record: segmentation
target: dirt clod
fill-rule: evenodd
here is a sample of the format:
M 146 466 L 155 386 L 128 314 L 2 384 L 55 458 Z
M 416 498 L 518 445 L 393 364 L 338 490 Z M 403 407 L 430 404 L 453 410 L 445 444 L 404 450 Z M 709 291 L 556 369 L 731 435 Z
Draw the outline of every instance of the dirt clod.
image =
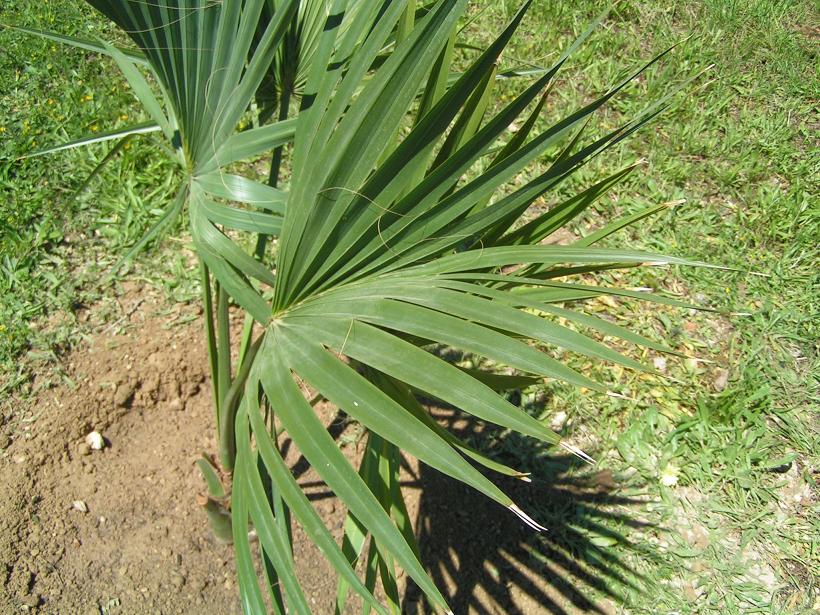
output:
M 117 385 L 114 396 L 114 405 L 125 408 L 130 407 L 134 397 L 135 389 L 132 383 L 126 383 L 128 382 Z
M 176 572 L 172 573 L 170 579 L 173 586 L 179 589 L 185 584 L 186 578 L 181 574 Z

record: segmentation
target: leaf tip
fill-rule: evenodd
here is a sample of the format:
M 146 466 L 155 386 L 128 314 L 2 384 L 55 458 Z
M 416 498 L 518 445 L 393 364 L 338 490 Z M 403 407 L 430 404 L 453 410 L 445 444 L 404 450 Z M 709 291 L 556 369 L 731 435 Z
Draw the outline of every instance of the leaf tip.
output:
M 519 507 L 514 503 L 507 507 L 515 514 L 527 525 L 533 529 L 537 531 L 546 531 L 547 528 L 539 524 L 535 521 L 528 515 Z
M 630 397 L 607 389 L 606 394 L 607 396 L 619 399 L 623 399 L 637 403 L 638 401 L 636 398 Z
M 580 458 L 591 465 L 595 465 L 596 461 L 580 449 L 572 445 L 562 441 L 559 445 L 563 448 L 574 455 Z

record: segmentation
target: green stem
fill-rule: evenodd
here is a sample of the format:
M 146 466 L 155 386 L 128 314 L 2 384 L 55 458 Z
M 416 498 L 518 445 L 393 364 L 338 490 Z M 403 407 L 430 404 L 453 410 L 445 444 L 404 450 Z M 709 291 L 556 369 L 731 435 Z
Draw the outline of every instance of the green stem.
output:
M 263 570 L 265 574 L 274 612 L 285 614 L 287 611 L 282 593 L 278 575 L 276 572 L 275 567 L 270 557 L 265 549 L 261 548 L 263 564 Z M 266 499 L 273 510 L 278 532 L 282 532 L 282 525 L 283 521 L 275 507 L 272 482 L 265 465 L 260 456 L 257 460 L 257 469 L 262 480 L 265 491 Z M 287 518 L 288 524 L 290 523 L 289 517 Z M 276 499 L 281 501 L 281 497 Z
M 394 490 L 392 484 L 395 471 L 393 464 L 395 457 L 394 451 L 395 445 L 381 438 L 381 448 L 378 465 L 378 473 L 379 479 L 378 484 L 379 490 L 378 497 L 389 516 L 394 505 L 391 500 Z M 400 599 L 398 593 L 394 560 L 391 553 L 379 550 L 378 567 L 389 609 L 393 615 L 400 615 Z
M 280 177 L 282 159 L 284 146 L 279 146 L 273 150 L 269 174 L 268 183 L 271 187 L 277 187 Z M 238 370 L 245 360 L 248 345 L 252 336 L 254 321 L 250 315 L 246 314 L 240 346 L 238 365 Z M 291 93 L 289 89 L 285 89 L 280 99 L 280 103 L 278 115 L 278 120 L 281 121 L 287 119 L 291 97 Z M 258 234 L 254 252 L 255 259 L 261 260 L 264 254 L 267 243 L 268 236 L 263 234 Z
M 277 187 L 280 177 L 281 166 L 284 146 L 280 145 L 273 150 L 270 170 L 269 174 L 268 183 L 271 187 Z M 286 87 L 283 92 L 279 102 L 280 102 L 278 117 L 278 121 L 283 121 L 288 118 L 290 102 L 292 93 L 292 87 Z
M 273 510 L 277 530 L 289 548 L 292 556 L 293 548 L 293 541 L 290 510 L 273 483 L 267 467 L 260 459 L 256 465 L 265 491 L 265 496 L 269 506 Z M 285 613 L 284 606 L 275 566 L 265 548 L 261 549 L 264 573 L 267 579 L 272 601 L 275 607 Z M 279 451 L 278 432 L 276 428 L 275 417 L 269 403 L 266 400 L 266 412 L 265 421 L 270 423 L 270 434 L 275 447 Z
M 216 397 L 219 408 L 220 421 L 222 418 L 225 397 L 231 385 L 231 359 L 230 336 L 229 307 L 229 297 L 224 288 L 217 284 L 217 342 L 218 346 L 217 363 L 217 379 L 218 393 Z
M 230 513 L 226 510 L 214 499 L 208 498 L 204 504 L 203 507 L 208 517 L 210 526 L 216 539 L 223 544 L 229 544 L 233 542 L 232 518 Z
M 204 308 L 205 325 L 210 372 L 213 389 L 213 395 L 216 418 L 216 424 L 219 425 L 219 395 L 218 380 L 217 376 L 218 372 L 218 351 L 215 333 L 214 320 L 213 299 L 210 274 L 209 269 L 204 261 L 200 260 L 201 283 Z
M 283 533 L 283 538 L 289 546 L 292 554 L 293 540 L 290 508 L 278 492 L 276 492 L 272 482 L 269 497 L 269 502 L 274 502 L 274 511 L 276 518 L 280 520 L 280 529 Z M 270 412 L 270 434 L 277 449 L 279 449 L 279 433 L 276 427 L 274 411 Z
M 235 466 L 236 454 L 235 420 L 237 411 L 244 391 L 245 384 L 250 373 L 253 361 L 264 337 L 260 336 L 256 341 L 249 345 L 247 356 L 237 373 L 236 378 L 226 392 L 221 409 L 221 418 L 219 426 L 220 454 L 220 462 L 224 470 L 232 472 Z

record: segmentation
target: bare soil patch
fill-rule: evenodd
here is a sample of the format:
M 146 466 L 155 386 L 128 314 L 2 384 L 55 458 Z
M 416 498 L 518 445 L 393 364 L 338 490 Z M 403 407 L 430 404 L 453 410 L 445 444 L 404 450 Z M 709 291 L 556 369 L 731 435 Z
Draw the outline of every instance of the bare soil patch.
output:
M 6 417 L 0 435 L 4 449 L 0 459 L 0 558 L 3 574 L 0 598 L 1 613 L 94 614 L 190 613 L 222 615 L 240 612 L 231 546 L 216 542 L 196 501 L 205 488 L 194 463 L 203 452 L 215 453 L 212 407 L 201 321 L 193 307 L 183 307 L 171 316 L 163 300 L 135 284 L 118 299 L 122 314 L 111 326 L 102 326 L 64 360 L 66 383 L 39 391 L 35 399 Z M 456 613 L 519 613 L 576 612 L 595 607 L 533 558 L 530 533 L 512 514 L 434 471 L 406 459 L 404 482 L 409 513 L 419 527 L 423 560 L 450 600 Z M 294 547 L 297 569 L 315 613 L 332 614 L 336 577 L 299 528 L 294 528 Z M 288 441 L 284 442 L 287 462 L 335 536 L 341 539 L 345 511 Z M 350 460 L 356 463 L 364 444 L 356 427 L 327 407 L 317 409 Z M 511 487 L 521 502 L 557 494 L 515 483 Z M 414 614 L 428 612 L 417 590 L 409 588 L 403 611 Z M 91 430 L 100 431 L 107 444 L 102 450 L 90 450 L 84 439 Z M 465 426 L 444 411 L 441 418 L 458 432 Z M 349 609 L 358 611 L 356 600 L 350 600 Z
M 64 367 L 75 387 L 64 385 L 40 392 L 30 410 L 31 423 L 11 422 L 6 428 L 11 443 L 0 462 L 4 478 L 0 500 L 0 554 L 6 572 L 0 601 L 7 609 L 47 613 L 138 613 L 237 612 L 230 548 L 213 541 L 194 499 L 202 487 L 192 462 L 204 451 L 212 449 L 212 414 L 203 345 L 197 324 L 167 327 L 157 301 L 133 291 L 119 299 L 126 317 L 121 334 L 99 333 L 69 356 Z M 107 443 L 102 450 L 89 450 L 84 437 L 92 430 L 100 431 Z

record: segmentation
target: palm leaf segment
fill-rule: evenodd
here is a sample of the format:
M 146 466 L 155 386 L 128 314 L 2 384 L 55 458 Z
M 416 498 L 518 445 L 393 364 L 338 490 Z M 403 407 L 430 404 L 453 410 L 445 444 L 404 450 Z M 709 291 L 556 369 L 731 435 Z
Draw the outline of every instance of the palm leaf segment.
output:
M 648 263 L 694 264 L 680 259 L 628 251 L 590 248 L 590 244 L 651 211 L 619 221 L 570 247 L 540 245 L 541 240 L 574 217 L 633 169 L 629 166 L 522 226 L 517 222 L 536 199 L 656 115 L 666 104 L 662 100 L 609 134 L 582 146 L 582 125 L 630 79 L 538 134 L 533 129 L 547 87 L 582 37 L 503 110 L 485 118 L 499 56 L 526 12 L 527 2 L 496 41 L 457 79 L 449 72 L 454 32 L 467 0 L 441 0 L 416 15 L 413 3 L 397 0 L 372 3 L 341 0 L 299 5 L 295 0 L 193 1 L 189 3 L 89 0 L 126 30 L 144 52 L 161 88 L 161 104 L 135 65 L 140 57 L 106 45 L 156 123 L 174 145 L 187 177 L 174 208 L 188 202 L 196 250 L 227 293 L 265 328 L 245 366 L 245 392 L 236 420 L 236 458 L 232 502 L 238 573 L 245 612 L 258 613 L 266 609 L 248 541 L 249 520 L 258 531 L 274 611 L 310 612 L 294 571 L 289 544 L 291 512 L 341 575 L 339 605 L 350 587 L 379 612 L 386 612 L 372 596 L 379 575 L 392 608 L 398 603 L 392 566 L 402 566 L 439 609 L 448 606 L 421 566 L 398 485 L 398 449 L 483 492 L 536 528 L 540 527 L 467 460 L 513 476 L 525 476 L 481 455 L 437 425 L 414 397 L 419 390 L 481 419 L 553 444 L 559 438 L 496 393 L 499 376 L 459 369 L 424 349 L 434 343 L 455 347 L 537 378 L 554 378 L 606 394 L 608 389 L 535 349 L 528 340 L 640 369 L 645 367 L 557 321 L 555 316 L 641 345 L 666 349 L 611 323 L 554 304 L 610 293 L 649 298 L 636 292 L 556 280 L 577 273 Z M 284 57 L 287 37 L 298 20 L 313 33 L 300 74 L 291 76 L 302 92 L 298 118 L 235 133 L 235 129 L 272 66 L 270 57 Z M 337 545 L 287 469 L 277 447 L 274 425 L 280 425 L 350 512 L 343 546 Z M 363 465 L 356 471 L 341 454 L 306 400 L 306 391 L 322 396 L 362 423 L 372 433 Z M 291 184 L 287 193 L 224 171 L 228 164 L 269 150 L 293 139 Z M 236 231 L 281 236 L 274 273 L 235 241 Z M 507 195 L 494 195 L 532 161 L 561 144 L 567 145 L 543 174 Z M 535 104 L 522 129 L 500 149 L 492 150 L 508 126 Z M 372 537 L 363 583 L 354 572 L 369 533 Z M 396 130 L 415 108 L 415 120 L 397 144 Z M 485 172 L 465 180 L 478 163 Z M 382 51 L 392 43 L 395 50 L 385 59 Z
M 307 0 L 299 3 L 298 9 L 284 38 L 276 50 L 258 98 L 275 100 L 287 93 L 299 96 L 303 95 L 308 73 L 318 52 L 318 44 L 328 16 L 329 0 Z M 281 9 L 281 0 L 266 0 L 257 32 L 261 35 L 269 22 L 277 17 Z M 364 9 L 368 3 L 363 0 L 350 0 L 345 8 L 346 18 L 340 26 L 340 34 L 346 34 L 345 30 L 354 23 L 353 15 Z M 367 32 L 360 32 L 356 35 L 360 37 Z

